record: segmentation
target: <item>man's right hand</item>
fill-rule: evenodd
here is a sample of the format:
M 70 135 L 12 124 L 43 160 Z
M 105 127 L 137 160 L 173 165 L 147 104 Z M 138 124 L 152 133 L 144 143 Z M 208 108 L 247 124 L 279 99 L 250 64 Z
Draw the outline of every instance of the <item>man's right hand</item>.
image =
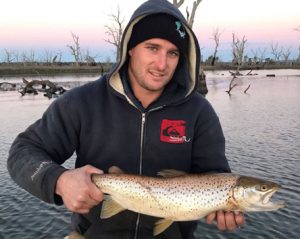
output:
M 103 174 L 103 171 L 90 165 L 86 165 L 86 166 L 79 168 L 66 171 L 59 176 L 56 185 L 56 193 L 62 197 L 64 204 L 70 211 L 82 214 L 88 213 L 91 208 L 99 204 L 103 199 L 103 194 L 95 185 L 91 180 L 91 174 L 95 173 L 98 174 Z

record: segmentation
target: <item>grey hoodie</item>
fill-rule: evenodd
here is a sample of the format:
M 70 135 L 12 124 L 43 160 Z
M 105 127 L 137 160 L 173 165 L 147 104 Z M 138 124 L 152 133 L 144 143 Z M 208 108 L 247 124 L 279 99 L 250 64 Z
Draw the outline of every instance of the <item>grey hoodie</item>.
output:
M 61 198 L 55 194 L 55 187 L 57 179 L 66 169 L 61 165 L 76 152 L 76 168 L 89 164 L 106 171 L 113 165 L 122 168 L 125 172 L 153 176 L 163 169 L 174 169 L 190 172 L 206 172 L 211 171 L 226 172 L 230 171 L 225 155 L 225 141 L 218 117 L 206 99 L 196 92 L 199 73 L 200 52 L 197 40 L 178 9 L 169 2 L 164 0 L 149 0 L 140 6 L 133 15 L 123 34 L 120 59 L 110 73 L 95 81 L 69 91 L 53 102 L 40 119 L 18 135 L 11 147 L 7 164 L 10 175 L 20 186 L 35 196 L 48 203 L 62 204 Z M 137 104 L 136 99 L 130 93 L 126 79 L 127 47 L 133 25 L 145 15 L 162 12 L 173 15 L 183 23 L 189 36 L 189 50 L 177 68 L 171 83 L 163 93 L 161 97 L 146 109 Z M 87 214 L 83 215 L 74 213 L 72 217 L 72 228 L 89 238 L 122 239 L 120 238 L 143 239 L 152 238 L 153 226 L 158 219 L 128 211 L 125 211 L 108 219 L 102 220 L 98 217 L 102 206 L 98 205 Z M 197 222 L 177 222 L 155 238 L 182 239 L 194 238 L 193 233 Z

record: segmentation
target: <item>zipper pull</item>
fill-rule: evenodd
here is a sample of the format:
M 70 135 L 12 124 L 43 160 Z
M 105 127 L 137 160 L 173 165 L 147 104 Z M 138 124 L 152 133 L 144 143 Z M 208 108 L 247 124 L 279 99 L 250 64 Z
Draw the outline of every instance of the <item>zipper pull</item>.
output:
M 142 124 L 144 124 L 146 119 L 144 118 L 146 118 L 146 114 L 144 113 L 142 113 Z

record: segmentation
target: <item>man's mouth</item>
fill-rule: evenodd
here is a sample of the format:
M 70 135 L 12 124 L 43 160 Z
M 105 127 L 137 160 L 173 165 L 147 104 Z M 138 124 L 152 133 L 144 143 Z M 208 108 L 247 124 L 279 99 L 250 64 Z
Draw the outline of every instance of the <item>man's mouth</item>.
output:
M 153 72 L 151 72 L 150 70 L 150 74 L 155 77 L 163 77 L 164 75 L 164 74 L 156 72 L 151 71 Z

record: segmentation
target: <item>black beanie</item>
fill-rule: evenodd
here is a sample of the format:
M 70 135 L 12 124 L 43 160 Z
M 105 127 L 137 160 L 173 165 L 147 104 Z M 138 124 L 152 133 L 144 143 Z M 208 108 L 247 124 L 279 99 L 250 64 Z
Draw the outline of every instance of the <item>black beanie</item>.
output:
M 131 37 L 128 44 L 128 50 L 134 47 L 140 43 L 146 40 L 153 38 L 159 38 L 164 39 L 169 41 L 178 47 L 180 53 L 183 54 L 186 52 L 188 44 L 188 36 L 183 25 L 179 20 L 172 16 L 167 14 L 160 13 L 158 14 L 154 14 L 147 16 L 143 18 L 133 26 Z

